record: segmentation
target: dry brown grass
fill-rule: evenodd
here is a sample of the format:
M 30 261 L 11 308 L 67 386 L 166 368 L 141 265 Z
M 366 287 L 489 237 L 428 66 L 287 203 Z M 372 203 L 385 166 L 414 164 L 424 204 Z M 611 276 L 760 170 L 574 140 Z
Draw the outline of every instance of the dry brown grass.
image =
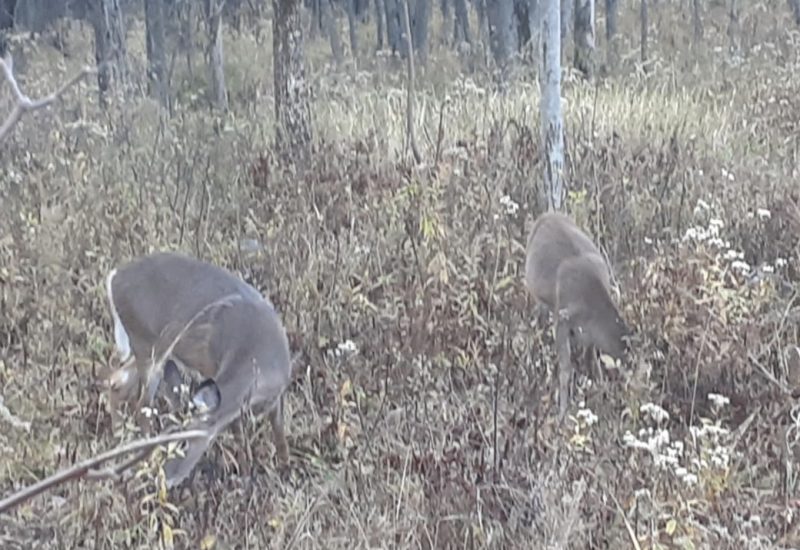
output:
M 271 41 L 231 34 L 226 38 L 234 110 L 221 118 L 202 108 L 202 81 L 182 80 L 176 117 L 162 125 L 150 100 L 139 97 L 100 110 L 89 92 L 24 120 L 0 152 L 0 392 L 10 413 L 31 423 L 29 432 L 0 418 L 0 459 L 3 494 L 135 435 L 130 429 L 111 435 L 107 405 L 94 386 L 94 376 L 110 361 L 112 340 L 102 281 L 108 268 L 134 255 L 161 248 L 185 250 L 236 270 L 273 299 L 303 360 L 286 402 L 293 471 L 283 478 L 274 471 L 267 422 L 249 422 L 244 447 L 228 432 L 209 453 L 191 491 L 159 492 L 158 455 L 127 485 L 81 482 L 56 489 L 0 519 L 2 548 L 149 548 L 169 546 L 196 548 L 214 538 L 217 548 L 632 547 L 632 535 L 642 548 L 768 548 L 797 546 L 796 413 L 790 393 L 799 383 L 788 370 L 781 351 L 799 340 L 797 225 L 798 173 L 798 34 L 778 0 L 745 8 L 746 57 L 731 65 L 724 30 L 706 26 L 707 52 L 685 49 L 691 28 L 667 2 L 654 9 L 654 66 L 647 75 L 635 72 L 635 41 L 623 40 L 623 75 L 593 88 L 568 75 L 565 86 L 571 212 L 604 244 L 620 278 L 623 312 L 638 334 L 631 366 L 606 381 L 583 383 L 565 434 L 553 428 L 554 352 L 550 327 L 535 327 L 521 277 L 526 229 L 540 209 L 536 187 L 541 173 L 536 86 L 522 76 L 505 94 L 495 93 L 483 73 L 451 80 L 457 69 L 437 66 L 456 59 L 436 45 L 421 80 L 417 122 L 427 166 L 412 168 L 403 154 L 404 92 L 390 61 L 367 58 L 359 72 L 322 67 L 327 45 L 311 44 L 318 142 L 314 165 L 302 174 L 284 172 L 272 162 Z M 84 31 L 70 31 L 71 59 L 27 40 L 15 46 L 25 59 L 24 85 L 35 96 L 90 57 Z M 440 159 L 434 162 L 440 104 L 448 94 Z M 660 435 L 653 452 L 633 447 L 629 432 L 641 442 Z M 670 420 L 652 420 L 647 403 L 663 406 Z M 715 410 L 708 393 L 728 396 L 731 404 Z M 264 243 L 257 253 L 239 248 L 243 238 Z M 675 465 L 667 448 L 676 441 L 684 448 Z M 736 261 L 746 261 L 759 276 L 743 276 Z M 631 37 L 636 24 L 627 13 L 622 26 Z

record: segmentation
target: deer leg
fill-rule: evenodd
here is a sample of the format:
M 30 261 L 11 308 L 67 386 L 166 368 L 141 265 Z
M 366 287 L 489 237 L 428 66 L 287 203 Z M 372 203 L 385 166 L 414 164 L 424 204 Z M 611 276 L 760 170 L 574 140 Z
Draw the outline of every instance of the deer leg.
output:
M 288 444 L 285 436 L 284 427 L 284 407 L 283 396 L 281 396 L 274 408 L 269 411 L 268 416 L 273 432 L 273 438 L 276 451 L 276 456 L 280 464 L 284 466 L 288 464 L 289 459 L 288 450 Z
M 558 360 L 559 380 L 559 423 L 563 422 L 568 408 L 570 397 L 570 384 L 572 376 L 573 367 L 571 361 L 571 357 L 569 335 L 570 331 L 566 320 L 559 318 L 556 327 L 556 343 Z
M 208 437 L 189 441 L 184 457 L 171 459 L 164 467 L 167 478 L 167 488 L 174 487 L 188 476 L 218 434 L 232 422 L 240 418 L 243 406 L 264 403 L 268 409 L 274 408 L 283 391 L 285 384 L 276 382 L 259 389 L 260 397 L 257 403 L 249 402 L 252 386 L 243 382 L 240 378 L 241 372 L 228 370 L 212 383 L 207 382 L 194 397 L 212 405 L 209 410 L 191 423 L 189 429 L 203 429 L 208 431 Z

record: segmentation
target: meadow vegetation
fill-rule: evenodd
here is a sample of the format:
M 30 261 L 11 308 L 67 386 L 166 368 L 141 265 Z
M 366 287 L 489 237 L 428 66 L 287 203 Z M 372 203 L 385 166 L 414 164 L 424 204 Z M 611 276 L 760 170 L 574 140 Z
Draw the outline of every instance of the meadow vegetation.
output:
M 598 380 L 581 379 L 564 431 L 555 428 L 555 352 L 551 325 L 538 326 L 522 281 L 527 230 L 542 209 L 538 90 L 531 68 L 519 69 L 505 90 L 497 90 L 478 50 L 462 57 L 441 42 L 437 9 L 428 65 L 418 69 L 416 126 L 425 164 L 415 166 L 405 145 L 403 62 L 373 53 L 371 36 L 363 36 L 359 62 L 335 68 L 322 37 L 309 42 L 307 54 L 314 98 L 315 156 L 305 171 L 282 168 L 269 152 L 274 130 L 270 27 L 225 32 L 231 111 L 221 115 L 208 110 L 200 55 L 191 78 L 181 58 L 175 63 L 175 115 L 166 119 L 143 92 L 99 107 L 93 82 L 82 82 L 56 106 L 23 119 L 0 150 L 0 424 L 0 490 L 4 494 L 137 435 L 132 423 L 114 434 L 96 379 L 112 360 L 113 339 L 103 283 L 107 270 L 135 255 L 159 249 L 179 249 L 233 269 L 273 300 L 287 327 L 293 352 L 302 354 L 285 404 L 292 468 L 285 476 L 276 472 L 268 422 L 248 419 L 243 445 L 229 429 L 209 452 L 190 489 L 164 492 L 158 470 L 165 453 L 156 453 L 129 483 L 80 481 L 60 487 L 0 518 L 2 548 L 542 548 L 787 548 L 800 546 L 797 466 L 800 412 L 792 396 L 800 378 L 784 351 L 800 337 L 798 290 L 800 167 L 800 35 L 784 2 L 771 0 L 741 6 L 738 52 L 730 52 L 725 6 L 709 7 L 703 43 L 692 45 L 690 15 L 677 1 L 653 4 L 650 63 L 640 66 L 635 8 L 622 3 L 619 71 L 592 84 L 567 71 L 564 84 L 569 212 L 602 244 L 619 278 L 621 311 L 636 334 L 630 363 Z M 73 21 L 65 31 L 68 56 L 56 51 L 42 37 L 16 36 L 12 43 L 21 83 L 32 97 L 50 89 L 92 58 L 89 29 Z M 145 66 L 143 28 L 137 22 L 129 35 L 132 67 Z

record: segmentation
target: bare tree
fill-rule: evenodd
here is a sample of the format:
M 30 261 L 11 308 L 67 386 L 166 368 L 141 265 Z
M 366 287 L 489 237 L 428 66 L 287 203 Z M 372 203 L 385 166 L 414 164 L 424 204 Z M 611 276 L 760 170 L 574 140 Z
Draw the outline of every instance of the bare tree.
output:
M 416 0 L 412 19 L 411 23 L 413 48 L 416 59 L 423 66 L 427 64 L 428 52 L 428 32 L 429 28 L 430 4 L 428 0 Z
M 693 0 L 693 8 L 692 12 L 693 18 L 693 36 L 696 43 L 702 40 L 703 34 L 703 29 L 701 13 L 700 0 Z
M 516 38 L 516 27 L 514 23 L 514 0 L 487 0 L 487 16 L 489 29 L 490 45 L 493 57 L 497 65 L 505 75 L 515 50 Z
M 346 0 L 346 6 L 348 22 L 350 44 L 351 48 L 351 54 L 355 60 L 358 58 L 358 24 L 356 16 L 356 0 Z
M 640 0 L 640 58 L 643 65 L 647 62 L 648 27 L 649 23 L 648 18 L 648 7 L 647 0 Z
M 222 16 L 223 0 L 206 0 L 205 7 L 206 24 L 208 35 L 207 58 L 211 87 L 211 100 L 214 107 L 220 110 L 226 110 L 228 106 L 228 99 L 224 69 L 224 57 L 222 37 Z
M 273 56 L 276 120 L 276 139 L 279 149 L 304 160 L 309 157 L 312 138 L 312 133 L 309 86 L 305 75 L 304 39 L 301 21 L 299 0 L 273 0 Z
M 618 13 L 618 0 L 606 0 L 606 29 L 607 51 L 607 62 L 609 70 L 613 71 L 616 68 L 618 59 L 617 41 Z
M 123 12 L 120 7 L 119 0 L 89 0 L 88 13 L 94 32 L 94 42 L 95 60 L 98 67 L 98 85 L 102 99 L 109 90 L 113 81 L 123 89 L 127 84 L 126 38 Z M 103 61 L 113 59 L 113 63 L 107 64 Z
M 541 104 L 541 125 L 545 156 L 544 195 L 550 210 L 561 210 L 565 193 L 563 180 L 564 158 L 563 124 L 561 106 L 561 72 L 560 5 L 559 0 L 543 0 L 542 29 L 542 62 L 541 87 L 542 91 Z
M 594 74 L 595 70 L 595 0 L 576 0 L 575 5 L 575 65 L 587 78 L 591 78 Z
M 320 0 L 320 15 L 323 27 L 327 35 L 330 42 L 332 54 L 336 65 L 340 65 L 342 61 L 342 48 L 331 0 Z
M 384 46 L 384 23 L 385 19 L 384 8 L 384 4 L 383 0 L 374 0 L 376 23 L 376 34 L 377 44 L 376 46 L 378 51 L 382 50 Z
M 454 10 L 455 14 L 454 21 L 454 41 L 457 45 L 461 40 L 471 45 L 472 44 L 466 0 L 454 0 Z
M 25 113 L 47 107 L 61 97 L 64 92 L 86 76 L 97 72 L 97 68 L 86 67 L 70 79 L 54 92 L 42 98 L 33 100 L 23 93 L 13 73 L 13 61 L 11 56 L 8 52 L 4 58 L 0 58 L 0 70 L 9 84 L 15 104 L 12 110 L 0 126 L 0 141 L 1 143 Z
M 561 49 L 562 57 L 565 62 L 568 62 L 569 41 L 572 35 L 573 28 L 575 4 L 576 0 L 561 0 L 560 9 L 560 15 Z
M 800 27 L 800 0 L 788 0 L 791 9 L 793 14 L 795 23 Z
M 17 0 L 0 0 L 0 56 L 4 56 L 6 47 L 5 40 L 5 31 L 11 29 L 14 25 L 15 11 Z
M 164 27 L 164 9 L 163 0 L 145 0 L 146 44 L 148 63 L 148 81 L 151 95 L 155 95 L 163 106 L 169 109 L 169 97 L 166 64 Z

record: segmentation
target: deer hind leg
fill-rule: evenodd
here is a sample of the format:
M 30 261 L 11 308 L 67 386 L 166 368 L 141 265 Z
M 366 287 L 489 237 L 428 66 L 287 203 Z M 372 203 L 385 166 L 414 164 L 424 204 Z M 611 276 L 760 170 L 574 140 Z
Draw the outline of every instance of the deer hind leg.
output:
M 273 432 L 273 439 L 276 450 L 276 456 L 279 463 L 283 466 L 287 465 L 289 461 L 288 449 L 288 445 L 285 434 L 284 427 L 284 398 L 282 394 L 276 405 L 268 412 L 268 416 Z
M 208 380 L 201 385 L 193 399 L 197 403 L 203 404 L 207 411 L 190 423 L 189 429 L 203 429 L 208 431 L 209 437 L 188 441 L 185 457 L 180 457 L 169 460 L 164 468 L 167 478 L 167 486 L 172 487 L 178 484 L 188 476 L 218 434 L 234 421 L 240 418 L 244 406 L 258 406 L 262 404 L 268 409 L 275 408 L 286 384 L 269 383 L 262 388 L 258 388 L 259 395 L 257 400 L 252 397 L 253 385 L 240 378 L 242 371 L 237 372 L 225 372 L 215 381 Z
M 570 329 L 566 319 L 558 318 L 556 328 L 556 343 L 558 360 L 559 382 L 559 422 L 563 422 L 569 405 L 570 397 L 570 388 L 573 369 L 571 360 L 570 341 Z

